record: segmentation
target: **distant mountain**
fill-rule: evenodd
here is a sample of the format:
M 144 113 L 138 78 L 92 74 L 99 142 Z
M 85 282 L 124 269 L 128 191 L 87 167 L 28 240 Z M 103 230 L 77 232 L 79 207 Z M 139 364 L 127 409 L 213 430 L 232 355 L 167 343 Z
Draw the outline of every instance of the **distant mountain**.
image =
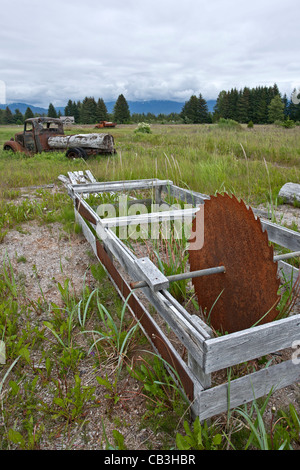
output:
M 29 107 L 35 115 L 35 113 L 39 114 L 43 114 L 47 115 L 48 111 L 48 108 L 46 108 L 30 105 L 32 104 L 22 103 L 13 103 L 9 104 L 0 104 L 0 109 L 4 109 L 8 106 L 9 109 L 14 113 L 16 109 L 20 109 L 18 110 L 24 115 L 26 111 L 28 107 Z M 65 107 L 59 107 L 55 109 L 58 112 L 60 110 L 63 116 Z
M 155 115 L 163 114 L 167 115 L 173 113 L 180 113 L 184 105 L 184 102 L 180 102 L 168 100 L 150 100 L 146 101 L 127 101 L 131 114 L 136 113 L 140 114 L 144 114 L 151 113 Z M 4 109 L 8 106 L 10 110 L 14 113 L 17 108 L 24 115 L 28 106 L 34 113 L 47 115 L 48 108 L 40 107 L 25 103 L 12 103 L 7 105 L 0 104 L 0 109 Z M 105 103 L 109 113 L 112 113 L 115 103 L 114 101 L 110 101 Z M 209 111 L 212 112 L 214 106 L 216 102 L 215 100 L 208 100 L 207 103 Z M 60 111 L 63 116 L 65 107 L 57 107 L 56 110 L 58 112 Z
M 131 114 L 134 113 L 143 114 L 151 113 L 155 115 L 163 114 L 167 115 L 173 113 L 180 113 L 185 103 L 184 102 L 180 102 L 168 100 L 150 100 L 146 101 L 127 101 L 128 103 Z M 208 100 L 207 103 L 209 111 L 212 112 L 214 107 L 216 103 L 216 100 Z M 106 104 L 108 112 L 112 113 L 115 102 L 108 102 Z

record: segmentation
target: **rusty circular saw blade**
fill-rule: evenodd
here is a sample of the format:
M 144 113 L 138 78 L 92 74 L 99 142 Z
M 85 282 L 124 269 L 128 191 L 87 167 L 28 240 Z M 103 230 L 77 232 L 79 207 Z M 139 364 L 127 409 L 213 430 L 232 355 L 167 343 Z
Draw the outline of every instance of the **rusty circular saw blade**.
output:
M 277 275 L 277 264 L 273 259 L 273 248 L 269 245 L 267 233 L 262 231 L 261 224 L 255 217 L 251 208 L 248 209 L 243 201 L 238 201 L 235 196 L 217 194 L 205 202 L 204 209 L 204 245 L 200 250 L 189 250 L 189 262 L 191 271 L 225 265 L 226 272 L 192 279 L 199 304 L 207 318 L 208 323 L 216 330 L 230 333 L 249 328 L 256 324 L 260 324 L 273 321 L 278 314 L 276 307 L 280 298 L 278 291 L 280 281 Z M 195 218 L 192 225 L 195 232 L 198 225 Z

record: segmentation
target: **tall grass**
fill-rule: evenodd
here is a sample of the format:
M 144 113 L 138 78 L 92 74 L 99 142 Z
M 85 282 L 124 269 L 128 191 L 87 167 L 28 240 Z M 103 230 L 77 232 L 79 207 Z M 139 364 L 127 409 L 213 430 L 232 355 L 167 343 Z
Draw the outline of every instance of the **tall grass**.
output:
M 280 188 L 287 181 L 299 182 L 300 176 L 300 128 L 284 129 L 273 126 L 255 126 L 253 130 L 244 127 L 240 130 L 219 128 L 215 125 L 153 125 L 151 134 L 134 134 L 135 126 L 126 126 L 109 130 L 114 135 L 117 154 L 113 156 L 101 156 L 89 158 L 86 162 L 82 160 L 67 160 L 63 153 L 54 152 L 28 157 L 0 152 L 0 187 L 5 188 L 56 182 L 59 174 L 69 171 L 90 169 L 99 180 L 114 180 L 148 178 L 155 177 L 172 180 L 176 184 L 187 184 L 191 189 L 212 195 L 217 190 L 233 191 L 237 196 L 245 198 L 249 197 L 249 184 L 251 188 L 252 201 L 259 202 L 269 199 L 269 186 L 266 176 L 264 158 L 268 165 L 273 197 L 277 195 Z M 0 130 L 0 143 L 13 135 L 16 129 L 3 127 Z M 84 130 L 73 128 L 69 133 L 81 132 Z M 86 127 L 84 132 L 94 132 L 94 129 Z M 243 148 L 249 161 L 245 162 Z M 247 175 L 251 175 L 248 182 Z

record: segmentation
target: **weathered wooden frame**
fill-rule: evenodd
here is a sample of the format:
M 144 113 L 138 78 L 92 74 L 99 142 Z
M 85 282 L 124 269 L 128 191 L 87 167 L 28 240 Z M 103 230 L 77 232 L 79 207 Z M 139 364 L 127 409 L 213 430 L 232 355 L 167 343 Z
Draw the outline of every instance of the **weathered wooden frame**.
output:
M 76 178 L 84 176 L 80 174 L 69 174 L 70 181 L 65 177 L 60 178 L 68 188 L 68 192 L 74 203 L 75 216 L 95 254 L 107 271 L 110 278 L 122 298 L 126 299 L 130 293 L 128 306 L 156 351 L 170 364 L 170 373 L 174 369 L 191 404 L 192 411 L 201 421 L 265 395 L 270 392 L 300 381 L 300 366 L 299 361 L 291 359 L 214 387 L 211 386 L 211 374 L 226 368 L 292 347 L 294 341 L 300 341 L 300 314 L 270 323 L 215 338 L 210 329 L 198 316 L 190 315 L 165 288 L 158 290 L 148 287 L 141 289 L 147 299 L 174 332 L 188 352 L 188 362 L 183 360 L 116 267 L 115 263 L 120 264 L 134 281 L 146 280 L 142 264 L 111 229 L 112 221 L 107 225 L 86 202 L 82 194 L 149 188 L 153 188 L 158 202 L 162 201 L 162 193 L 166 193 L 197 208 L 210 196 L 181 188 L 168 181 L 155 179 L 99 183 L 87 172 L 91 184 L 78 184 Z M 292 251 L 300 251 L 300 233 L 273 223 L 266 219 L 260 219 L 263 230 L 267 230 L 269 240 Z M 283 261 L 278 261 L 279 273 L 283 270 L 285 277 L 296 279 L 300 270 Z

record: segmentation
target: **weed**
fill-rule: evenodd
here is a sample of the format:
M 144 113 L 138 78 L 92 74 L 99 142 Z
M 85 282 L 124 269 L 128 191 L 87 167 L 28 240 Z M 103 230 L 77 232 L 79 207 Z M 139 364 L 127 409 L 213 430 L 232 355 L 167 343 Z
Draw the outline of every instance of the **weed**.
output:
M 80 377 L 75 374 L 74 379 L 74 386 L 69 386 L 66 380 L 53 380 L 54 390 L 54 396 L 51 404 L 42 403 L 42 408 L 51 414 L 54 419 L 63 418 L 69 424 L 75 421 L 80 422 L 84 417 L 84 410 L 86 405 L 90 402 L 94 402 L 95 398 L 94 394 L 95 390 L 95 387 L 83 386 Z
M 115 430 L 112 431 L 114 440 L 114 445 L 111 444 L 108 439 L 105 428 L 104 423 L 102 418 L 102 425 L 103 433 L 106 445 L 106 450 L 127 450 L 126 446 L 124 443 L 124 437 L 119 431 Z
M 176 436 L 176 445 L 179 450 L 220 450 L 222 445 L 223 438 L 222 434 L 218 433 L 213 425 L 209 427 L 206 420 L 202 426 L 198 416 L 194 421 L 192 429 L 189 425 L 187 421 L 184 421 L 184 427 L 186 434 L 184 435 L 177 433 Z
M 127 327 L 124 322 L 125 318 L 125 314 L 129 297 L 128 297 L 124 303 L 119 320 L 115 320 L 104 305 L 100 303 L 99 298 L 96 291 L 97 305 L 97 312 L 102 322 L 103 326 L 101 330 L 85 331 L 83 333 L 92 333 L 99 337 L 94 342 L 89 350 L 89 354 L 101 340 L 106 343 L 106 348 L 109 347 L 116 357 L 116 370 L 118 371 L 117 375 L 119 376 L 124 361 L 127 355 L 131 341 L 139 325 L 138 323 L 135 323 L 131 326 Z

